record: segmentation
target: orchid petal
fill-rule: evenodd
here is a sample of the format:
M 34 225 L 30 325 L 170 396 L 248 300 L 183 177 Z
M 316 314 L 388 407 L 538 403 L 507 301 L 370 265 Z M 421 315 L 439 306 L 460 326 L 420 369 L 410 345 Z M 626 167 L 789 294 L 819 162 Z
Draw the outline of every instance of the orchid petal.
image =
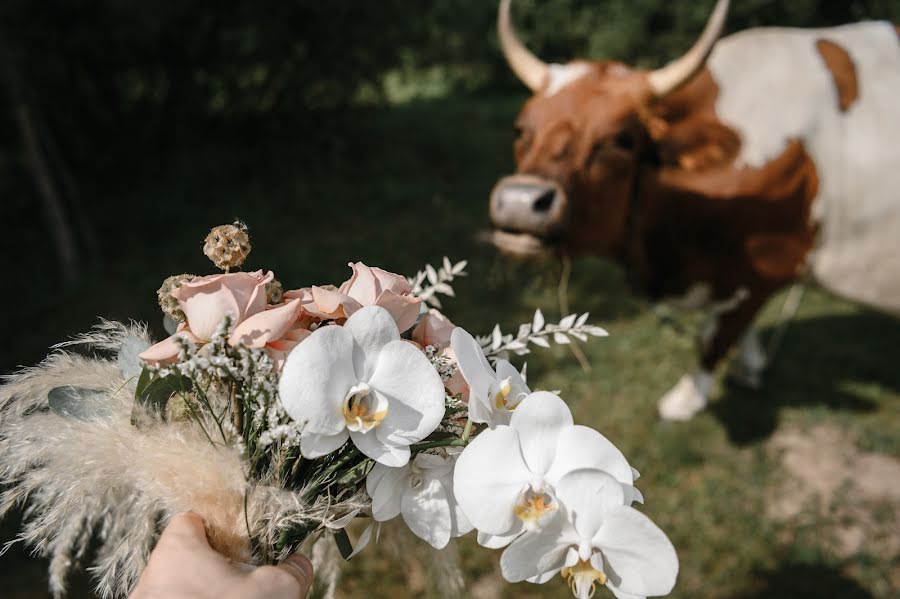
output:
M 300 313 L 301 305 L 300 300 L 293 300 L 287 304 L 257 313 L 241 323 L 235 328 L 228 341 L 233 347 L 241 343 L 252 348 L 262 348 L 267 344 L 277 340 L 284 336 L 296 321 Z
M 403 494 L 401 512 L 404 520 L 412 532 L 437 549 L 445 547 L 451 537 L 452 521 L 446 491 L 438 479 L 426 479 L 421 481 L 418 487 L 407 491 Z
M 557 514 L 553 519 L 538 531 L 527 531 L 512 542 L 502 554 L 500 562 L 502 575 L 508 582 L 517 582 L 536 577 L 551 571 L 557 571 L 563 567 L 565 563 L 570 541 L 565 529 L 566 522 L 561 514 Z
M 375 306 L 367 306 L 354 313 L 347 321 L 343 328 L 351 334 L 355 342 L 353 353 L 353 362 L 358 381 L 369 381 L 379 360 L 379 356 L 384 347 L 392 341 L 399 340 L 400 335 L 395 322 L 389 313 L 382 308 Z M 428 367 L 433 371 L 433 367 Z
M 408 445 L 422 440 L 437 428 L 445 413 L 444 396 L 444 387 L 439 375 L 423 353 L 405 341 L 393 341 L 382 348 L 374 371 L 368 383 L 373 393 L 387 398 L 389 407 L 387 415 L 374 431 L 376 437 L 386 443 Z M 357 314 L 362 314 L 370 308 L 365 308 Z M 383 314 L 387 314 L 379 308 L 373 308 Z M 397 329 L 390 321 L 395 333 Z
M 404 466 L 408 463 L 411 453 L 408 445 L 396 445 L 378 439 L 372 431 L 366 432 L 361 432 L 351 431 L 350 436 L 353 442 L 356 446 L 363 454 L 381 464 L 392 467 L 399 467 Z
M 343 327 L 327 326 L 317 330 L 289 354 L 284 365 L 279 383 L 279 394 L 284 409 L 294 421 L 307 423 L 303 433 L 334 435 L 344 430 L 346 425 L 342 410 L 346 393 L 358 382 L 351 359 L 353 348 L 353 337 Z
M 524 528 L 520 525 L 515 525 L 514 530 L 511 534 L 501 535 L 494 535 L 478 531 L 477 540 L 478 544 L 489 549 L 500 549 L 506 547 L 514 540 L 523 533 Z
M 551 467 L 560 434 L 563 430 L 573 426 L 573 420 L 569 408 L 561 398 L 549 392 L 539 391 L 530 395 L 522 401 L 513 414 L 509 425 L 518 432 L 523 456 L 531 471 L 539 475 L 545 475 Z
M 610 475 L 602 471 L 593 469 L 581 469 L 569 473 L 560 479 L 555 486 L 558 500 L 565 506 L 580 540 L 590 541 L 606 521 L 606 514 L 611 508 L 621 507 L 624 503 L 624 494 L 620 483 Z
M 372 515 L 375 520 L 381 522 L 390 520 L 400 514 L 403 494 L 408 487 L 408 481 L 410 472 L 408 467 L 395 468 L 389 467 L 376 463 L 366 480 L 367 491 L 372 500 Z
M 480 531 L 496 535 L 510 534 L 514 526 L 520 524 L 514 512 L 514 507 L 520 495 L 533 478 L 517 448 L 518 436 L 515 430 L 506 426 L 500 426 L 479 435 L 468 445 L 457 460 L 454 476 L 454 488 L 457 499 L 471 522 Z
M 557 481 L 570 471 L 585 468 L 595 468 L 606 472 L 621 483 L 628 485 L 633 484 L 632 470 L 625 457 L 605 436 L 591 428 L 579 425 L 574 425 L 560 432 L 555 450 L 555 458 L 546 478 L 551 481 Z
M 301 437 L 301 454 L 304 458 L 313 459 L 326 455 L 340 448 L 346 441 L 348 437 L 348 433 L 346 429 L 334 435 L 318 434 L 303 434 Z
M 496 374 L 488 362 L 480 345 L 468 332 L 458 326 L 451 335 L 451 345 L 461 374 L 469 386 L 470 392 L 469 398 L 470 406 L 470 417 L 474 422 L 487 423 L 490 414 L 489 393 L 491 387 L 496 381 Z M 479 411 L 472 403 L 481 403 L 483 408 Z
M 508 378 L 511 389 L 510 393 L 512 401 L 508 402 L 515 406 L 523 400 L 525 396 L 528 396 L 531 392 L 521 374 L 511 363 L 506 360 L 498 360 L 496 367 L 497 377 L 502 380 Z
M 642 596 L 657 596 L 669 594 L 675 584 L 679 567 L 675 550 L 665 533 L 643 514 L 630 507 L 620 505 L 608 509 L 604 515 L 604 523 L 593 537 L 592 544 L 601 549 L 606 560 L 619 580 L 615 586 L 625 593 Z

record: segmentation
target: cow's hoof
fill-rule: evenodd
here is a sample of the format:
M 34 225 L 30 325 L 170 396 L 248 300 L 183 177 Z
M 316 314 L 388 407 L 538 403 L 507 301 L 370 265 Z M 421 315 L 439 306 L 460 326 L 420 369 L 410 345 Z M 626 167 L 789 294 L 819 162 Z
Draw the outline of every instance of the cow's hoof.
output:
M 675 387 L 663 396 L 658 405 L 659 414 L 664 420 L 679 421 L 686 421 L 705 408 L 713 380 L 711 374 L 704 372 L 684 375 Z

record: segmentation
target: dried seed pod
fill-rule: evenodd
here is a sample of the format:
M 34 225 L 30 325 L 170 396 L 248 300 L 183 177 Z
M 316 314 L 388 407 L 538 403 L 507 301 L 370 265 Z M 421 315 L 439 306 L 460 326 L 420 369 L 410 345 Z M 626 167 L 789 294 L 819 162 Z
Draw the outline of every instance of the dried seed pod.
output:
M 284 299 L 284 293 L 282 284 L 278 280 L 274 279 L 266 284 L 267 302 L 274 305 L 281 304 Z
M 205 240 L 203 250 L 205 255 L 219 268 L 227 272 L 232 268 L 238 268 L 243 264 L 252 249 L 246 225 L 236 220 L 235 224 L 223 225 L 212 228 Z
M 195 277 L 195 275 L 187 274 L 175 275 L 166 278 L 157 292 L 159 305 L 163 313 L 168 315 L 177 322 L 184 322 L 186 317 L 180 306 L 178 300 L 172 296 L 172 291 L 181 286 L 181 284 Z

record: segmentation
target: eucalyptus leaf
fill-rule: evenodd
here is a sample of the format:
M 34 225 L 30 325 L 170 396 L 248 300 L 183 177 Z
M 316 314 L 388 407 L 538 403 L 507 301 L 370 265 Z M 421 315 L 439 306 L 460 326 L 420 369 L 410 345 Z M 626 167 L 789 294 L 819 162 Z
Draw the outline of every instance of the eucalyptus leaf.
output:
M 112 410 L 109 404 L 109 396 L 106 391 L 69 386 L 62 386 L 51 389 L 48 395 L 48 403 L 53 412 L 64 418 L 87 421 L 105 417 L 111 414 Z
M 170 315 L 166 314 L 163 319 L 163 325 L 164 329 L 169 335 L 173 335 L 177 332 L 177 328 L 178 324 Z
M 349 560 L 354 553 L 352 544 L 345 529 L 341 529 L 334 532 L 334 536 L 335 542 L 340 553 L 344 560 Z
M 165 419 L 166 408 L 171 397 L 176 394 L 184 394 L 190 391 L 193 385 L 192 380 L 180 374 L 170 374 L 166 377 L 152 378 L 150 371 L 145 368 L 138 381 L 135 399 L 135 409 L 132 414 L 132 423 L 137 425 L 138 417 L 138 406 Z
M 133 335 L 126 335 L 123 340 L 118 353 L 117 361 L 117 365 L 124 379 L 129 380 L 129 386 L 134 390 L 137 378 L 141 373 L 144 366 L 143 361 L 138 357 L 141 353 L 150 347 L 150 343 L 144 339 Z

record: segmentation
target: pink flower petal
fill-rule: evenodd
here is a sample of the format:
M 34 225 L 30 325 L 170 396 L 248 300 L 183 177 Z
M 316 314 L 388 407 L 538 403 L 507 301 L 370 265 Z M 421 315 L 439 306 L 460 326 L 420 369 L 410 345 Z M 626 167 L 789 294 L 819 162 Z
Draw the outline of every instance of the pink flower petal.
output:
M 271 342 L 279 339 L 286 334 L 296 321 L 300 313 L 301 305 L 300 300 L 294 300 L 286 304 L 261 312 L 252 316 L 237 326 L 230 337 L 229 342 L 232 346 L 242 343 L 252 348 L 260 348 Z
M 436 309 L 430 309 L 429 311 L 412 331 L 412 339 L 424 346 L 430 345 L 439 351 L 449 347 L 451 334 L 456 327 L 449 319 Z
M 416 323 L 420 310 L 421 299 L 411 296 L 400 295 L 389 290 L 384 290 L 378 298 L 376 305 L 386 309 L 392 316 L 397 324 L 399 330 L 402 334 Z
M 169 364 L 175 362 L 180 351 L 180 345 L 176 342 L 176 338 L 183 338 L 197 345 L 201 345 L 203 342 L 188 330 L 185 329 L 152 346 L 140 354 L 139 357 L 146 362 L 153 365 L 160 365 Z

